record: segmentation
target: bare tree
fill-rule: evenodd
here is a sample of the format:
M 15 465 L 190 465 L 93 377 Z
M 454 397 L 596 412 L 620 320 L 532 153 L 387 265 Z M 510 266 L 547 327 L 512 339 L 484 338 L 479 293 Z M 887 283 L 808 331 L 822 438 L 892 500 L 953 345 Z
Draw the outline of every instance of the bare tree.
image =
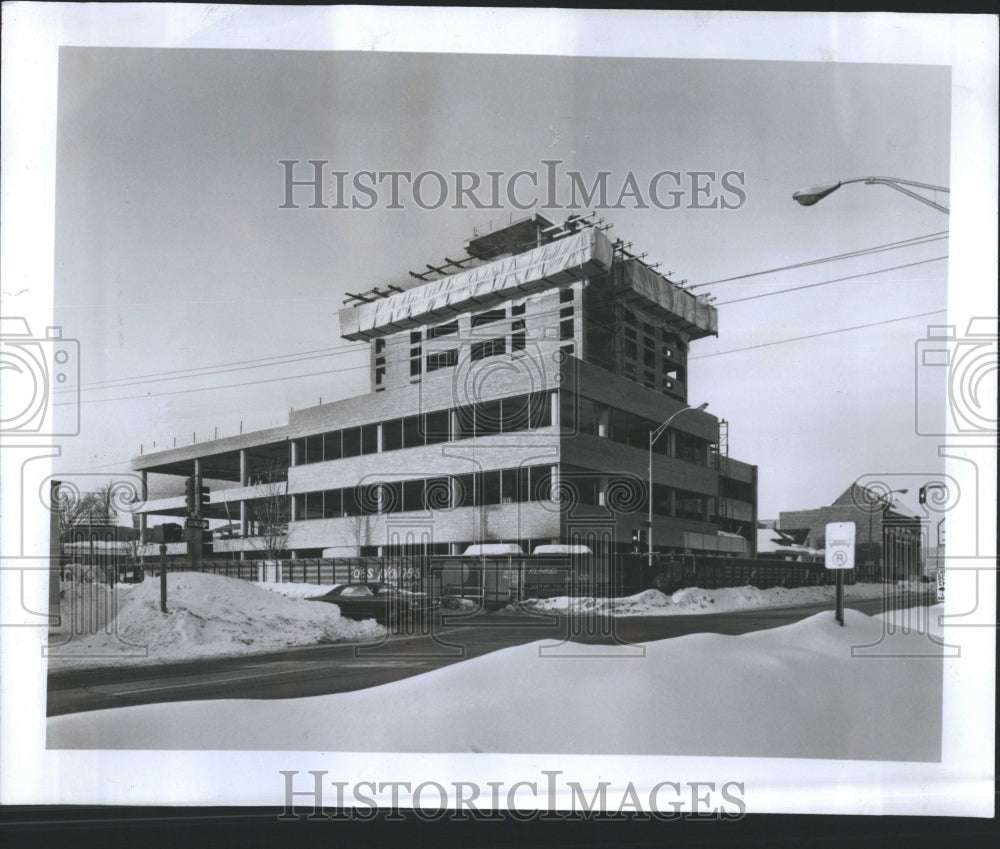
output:
M 275 462 L 257 473 L 258 482 L 255 486 L 253 498 L 248 504 L 251 517 L 256 526 L 256 534 L 253 538 L 253 545 L 263 553 L 267 560 L 276 560 L 281 552 L 287 548 L 290 505 L 288 491 L 287 470 Z
M 60 532 L 64 532 L 74 527 L 91 524 L 100 524 L 115 525 L 118 520 L 118 511 L 115 505 L 120 495 L 120 482 L 110 481 L 90 493 L 81 493 L 63 484 L 58 490 L 56 507 L 59 511 Z

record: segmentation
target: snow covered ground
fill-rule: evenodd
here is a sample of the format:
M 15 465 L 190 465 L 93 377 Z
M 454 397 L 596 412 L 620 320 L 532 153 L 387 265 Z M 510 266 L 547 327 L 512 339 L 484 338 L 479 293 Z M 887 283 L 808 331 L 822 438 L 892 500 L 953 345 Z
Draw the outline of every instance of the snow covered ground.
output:
M 553 654 L 540 652 L 541 642 L 518 646 L 369 690 L 292 700 L 219 700 L 208 711 L 204 702 L 160 704 L 65 715 L 48 719 L 48 747 L 71 748 L 543 753 L 654 754 L 932 761 L 940 759 L 942 663 L 935 641 L 938 608 L 893 613 L 907 618 L 908 629 L 886 629 L 886 620 L 846 609 L 846 627 L 838 626 L 828 611 L 787 626 L 736 636 L 697 634 L 646 644 L 643 658 L 619 647 L 563 646 Z M 852 646 L 876 646 L 865 656 L 852 656 Z M 335 721 L 317 722 L 316 717 L 336 717 Z
M 112 588 L 98 582 L 68 581 L 63 584 L 60 627 L 50 640 L 50 669 L 144 663 L 274 651 L 287 647 L 344 641 L 366 641 L 382 638 L 385 629 L 371 620 L 359 622 L 342 618 L 336 606 L 307 601 L 307 597 L 322 595 L 336 586 L 298 583 L 251 582 L 203 573 L 173 573 L 168 576 L 168 614 L 159 612 L 159 581 L 155 579 L 138 584 L 117 584 Z M 524 601 L 524 611 L 580 612 L 614 616 L 693 614 L 833 600 L 833 587 L 811 587 L 794 589 L 741 587 L 711 590 L 692 588 L 666 595 L 655 589 L 619 599 L 557 597 Z M 859 584 L 845 588 L 847 598 L 876 598 L 885 590 L 881 584 Z M 504 612 L 518 612 L 512 605 Z
M 343 618 L 335 605 L 305 601 L 304 596 L 321 594 L 328 588 L 299 584 L 276 585 L 293 589 L 283 593 L 270 592 L 248 581 L 201 573 L 173 573 L 168 575 L 167 614 L 160 613 L 160 584 L 158 578 L 134 585 L 118 584 L 113 589 L 99 583 L 67 582 L 63 585 L 60 628 L 50 639 L 49 659 L 50 669 L 160 662 L 193 658 L 258 653 L 296 646 L 347 641 L 365 641 L 380 638 L 386 631 L 372 620 L 356 621 Z
M 584 597 L 556 597 L 523 601 L 521 607 L 526 610 L 545 612 L 566 612 L 573 611 L 618 616 L 692 614 L 708 612 L 723 612 L 761 607 L 784 606 L 834 601 L 834 586 L 816 586 L 793 588 L 775 587 L 764 590 L 749 586 L 708 590 L 694 587 L 678 590 L 669 596 L 656 589 L 647 590 L 631 596 L 615 599 Z M 858 584 L 845 586 L 845 599 L 850 600 L 878 598 L 886 591 L 885 584 Z M 918 591 L 918 584 L 907 584 L 905 591 Z M 897 593 L 904 588 L 892 586 L 890 591 Z

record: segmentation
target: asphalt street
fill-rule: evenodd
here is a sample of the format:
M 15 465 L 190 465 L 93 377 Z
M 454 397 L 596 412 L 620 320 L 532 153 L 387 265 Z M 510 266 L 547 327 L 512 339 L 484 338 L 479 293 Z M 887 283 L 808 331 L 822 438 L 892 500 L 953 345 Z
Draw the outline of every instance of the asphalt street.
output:
M 47 714 L 52 715 L 160 702 L 236 698 L 293 698 L 345 692 L 378 686 L 512 646 L 539 641 L 553 648 L 569 642 L 589 644 L 635 644 L 700 632 L 734 635 L 788 624 L 826 610 L 833 616 L 831 602 L 706 614 L 618 617 L 572 617 L 563 615 L 441 614 L 414 632 L 393 634 L 379 643 L 323 645 L 295 648 L 276 653 L 164 663 L 56 671 L 49 672 Z M 848 601 L 846 606 L 870 615 L 884 611 L 887 599 Z M 888 605 L 903 607 L 933 603 L 931 595 L 902 597 L 889 596 Z

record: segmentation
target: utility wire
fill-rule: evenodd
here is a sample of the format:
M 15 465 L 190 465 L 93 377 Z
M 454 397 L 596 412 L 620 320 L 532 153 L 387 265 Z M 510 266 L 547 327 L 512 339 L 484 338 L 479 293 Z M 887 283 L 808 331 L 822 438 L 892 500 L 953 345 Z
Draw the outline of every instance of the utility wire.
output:
M 802 341 L 832 335 L 855 330 L 874 327 L 901 321 L 933 315 L 946 312 L 945 309 L 937 310 L 890 319 L 817 333 L 804 336 L 753 345 L 730 350 L 695 356 L 689 356 L 688 360 L 700 359 L 747 351 L 791 342 Z
M 750 296 L 723 301 L 712 305 L 719 306 L 738 303 L 790 292 L 813 288 L 839 282 L 866 277 L 876 274 L 907 268 L 931 262 L 947 259 L 948 254 L 937 257 L 896 266 L 879 269 L 859 274 L 822 281 L 815 283 L 782 289 Z
M 736 281 L 758 276 L 845 259 L 854 258 L 904 247 L 916 246 L 947 238 L 949 231 L 940 231 L 931 234 L 872 247 L 788 265 L 692 285 L 687 286 L 688 290 L 716 284 Z
M 299 353 L 277 354 L 266 357 L 188 369 L 159 372 L 93 382 L 70 388 L 55 388 L 54 393 L 65 394 L 82 390 L 97 391 L 162 381 L 205 376 L 289 364 L 327 357 L 360 352 L 368 348 L 367 342 L 355 345 L 326 349 L 315 349 Z M 935 241 L 946 236 L 948 230 L 937 233 L 852 252 L 726 279 L 713 282 L 727 282 L 815 264 Z M 721 306 L 865 277 L 889 271 L 898 270 L 947 258 L 943 256 L 901 265 L 877 269 L 863 273 L 720 302 L 713 306 Z M 286 379 L 369 368 L 365 365 L 346 369 L 291 376 Z M 534 314 L 534 318 L 554 317 L 561 314 L 562 307 Z M 602 302 L 593 301 L 589 306 L 595 310 L 614 302 L 614 297 Z M 122 400 L 151 396 L 147 394 L 102 400 Z M 248 382 L 232 386 L 252 385 L 257 382 Z M 154 393 L 157 395 L 178 393 Z M 711 285 L 706 283 L 697 286 Z

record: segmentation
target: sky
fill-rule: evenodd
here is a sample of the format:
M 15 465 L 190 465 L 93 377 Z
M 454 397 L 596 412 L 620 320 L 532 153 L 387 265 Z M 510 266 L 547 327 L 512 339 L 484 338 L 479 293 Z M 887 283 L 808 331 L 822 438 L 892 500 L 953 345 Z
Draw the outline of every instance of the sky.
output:
M 300 209 L 284 209 L 284 160 L 327 160 L 330 171 L 542 171 L 542 160 L 559 160 L 591 181 L 603 170 L 617 188 L 631 171 L 643 186 L 659 171 L 741 172 L 746 201 L 737 209 L 615 209 L 600 213 L 619 236 L 674 278 L 716 298 L 720 334 L 690 347 L 689 401 L 728 421 L 730 456 L 759 466 L 759 516 L 828 504 L 864 475 L 935 474 L 944 469 L 934 441 L 915 433 L 915 408 L 935 422 L 944 416 L 945 383 L 915 362 L 929 325 L 945 323 L 949 217 L 884 186 L 848 185 L 810 209 L 790 198 L 802 187 L 875 174 L 949 186 L 951 80 L 948 67 L 849 63 L 351 52 L 86 48 L 61 48 L 59 68 L 55 253 L 55 319 L 81 346 L 81 434 L 65 446 L 58 471 L 115 474 L 139 453 L 285 423 L 289 409 L 364 393 L 368 388 L 367 353 L 339 337 L 337 315 L 346 293 L 408 279 L 406 272 L 460 253 L 467 237 L 536 210 L 558 221 L 571 210 L 419 209 L 408 194 L 405 209 L 309 209 L 309 192 L 296 194 Z M 768 274 L 760 272 L 927 236 L 929 241 Z

